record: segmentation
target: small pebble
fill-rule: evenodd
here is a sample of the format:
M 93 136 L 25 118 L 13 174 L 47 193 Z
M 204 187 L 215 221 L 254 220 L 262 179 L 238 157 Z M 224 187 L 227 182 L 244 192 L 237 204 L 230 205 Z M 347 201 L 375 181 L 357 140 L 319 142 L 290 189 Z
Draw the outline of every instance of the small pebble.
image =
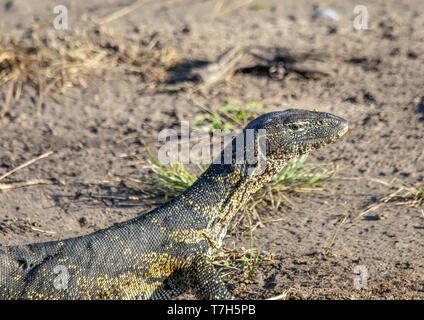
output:
M 325 9 L 315 8 L 312 14 L 312 19 L 314 20 L 321 19 L 326 20 L 337 21 L 339 20 L 339 16 L 335 10 L 327 8 L 328 9 Z

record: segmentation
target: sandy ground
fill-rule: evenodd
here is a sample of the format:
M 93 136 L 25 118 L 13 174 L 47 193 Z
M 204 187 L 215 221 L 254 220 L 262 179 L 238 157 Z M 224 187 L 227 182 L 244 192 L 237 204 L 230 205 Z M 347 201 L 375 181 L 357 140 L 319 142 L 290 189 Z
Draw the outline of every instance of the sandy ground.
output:
M 242 273 L 235 273 L 224 278 L 236 297 L 262 299 L 284 294 L 286 298 L 315 299 L 424 299 L 424 213 L 422 207 L 412 208 L 390 204 L 381 206 L 367 219 L 350 219 L 395 189 L 372 180 L 377 179 L 388 181 L 394 178 L 416 185 L 424 184 L 424 19 L 422 1 L 363 1 L 369 11 L 369 30 L 355 30 L 352 26 L 356 1 L 319 1 L 320 8 L 333 8 L 339 15 L 339 21 L 312 20 L 313 5 L 306 0 L 258 1 L 254 7 L 248 5 L 232 11 L 214 14 L 215 1 L 181 1 L 153 1 L 141 6 L 126 16 L 106 24 L 105 28 L 143 47 L 156 40 L 152 50 L 172 52 L 172 64 L 183 70 L 188 61 L 211 61 L 231 45 L 258 45 L 287 48 L 295 52 L 312 52 L 323 57 L 319 65 L 331 75 L 316 80 L 292 77 L 279 80 L 262 74 L 240 73 L 201 94 L 159 90 L 149 82 L 161 76 L 154 73 L 143 77 L 137 73 L 107 68 L 86 76 L 86 84 L 48 93 L 37 109 L 36 91 L 26 85 L 20 98 L 6 105 L 7 86 L 0 87 L 0 175 L 51 149 L 54 154 L 4 179 L 1 183 L 42 179 L 56 181 L 54 185 L 37 186 L 0 193 L 0 243 L 6 245 L 52 240 L 85 234 L 135 216 L 155 206 L 155 201 L 124 202 L 98 199 L 100 195 L 123 197 L 144 188 L 142 183 L 133 188 L 121 181 L 131 178 L 143 179 L 148 172 L 143 144 L 156 144 L 159 130 L 177 125 L 181 119 L 191 120 L 200 111 L 192 99 L 213 110 L 229 100 L 243 103 L 253 100 L 261 100 L 269 111 L 296 107 L 329 111 L 348 119 L 351 129 L 343 141 L 314 154 L 308 161 L 338 165 L 338 174 L 315 192 L 287 194 L 294 208 L 281 207 L 278 211 L 262 213 L 263 220 L 278 220 L 254 231 L 254 245 L 275 256 L 275 262 L 258 267 L 253 279 L 246 279 Z M 101 17 L 131 3 L 127 1 L 61 1 L 69 10 L 69 31 L 57 31 L 47 22 L 57 2 L 45 0 L 35 2 L 12 0 L 0 2 L 0 33 L 4 39 L 20 39 L 29 27 L 38 22 L 50 39 L 70 34 L 76 39 L 93 29 L 89 17 Z M 227 248 L 248 246 L 248 236 L 239 232 L 226 240 Z M 367 288 L 357 289 L 354 284 L 358 267 L 368 273 Z M 336 223 L 346 214 L 350 217 L 340 229 Z M 325 250 L 335 234 L 331 250 Z

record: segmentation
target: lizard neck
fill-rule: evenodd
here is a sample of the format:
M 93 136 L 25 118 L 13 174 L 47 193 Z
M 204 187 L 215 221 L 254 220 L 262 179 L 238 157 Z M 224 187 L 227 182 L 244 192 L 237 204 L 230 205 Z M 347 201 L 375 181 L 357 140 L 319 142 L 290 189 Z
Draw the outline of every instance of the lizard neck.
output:
M 209 239 L 219 247 L 222 243 L 230 223 L 239 210 L 244 206 L 253 194 L 270 181 L 273 175 L 281 170 L 287 162 L 287 160 L 271 161 L 267 161 L 264 166 L 263 170 L 257 173 L 248 171 L 249 167 L 246 163 L 236 164 L 213 164 L 207 169 L 184 195 L 185 201 L 202 204 L 194 210 L 201 212 L 206 221 Z

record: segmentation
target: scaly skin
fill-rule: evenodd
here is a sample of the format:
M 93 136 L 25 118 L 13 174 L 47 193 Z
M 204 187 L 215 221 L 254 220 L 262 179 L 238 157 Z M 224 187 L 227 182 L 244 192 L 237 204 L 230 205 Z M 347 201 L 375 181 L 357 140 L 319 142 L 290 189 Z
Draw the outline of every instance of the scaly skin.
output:
M 170 299 L 190 289 L 198 298 L 213 299 L 228 299 L 232 298 L 210 261 L 225 236 L 229 224 L 239 210 L 248 199 L 286 165 L 288 160 L 337 140 L 348 130 L 346 121 L 330 114 L 303 110 L 290 109 L 285 111 L 265 114 L 252 121 L 245 129 L 266 129 L 266 149 L 261 152 L 267 157 L 263 166 L 250 165 L 245 161 L 226 164 L 212 164 L 191 187 L 182 194 L 160 207 L 144 215 L 85 236 L 58 241 L 16 246 L 0 247 L 0 298 L 5 299 Z M 235 141 L 225 148 L 235 155 Z

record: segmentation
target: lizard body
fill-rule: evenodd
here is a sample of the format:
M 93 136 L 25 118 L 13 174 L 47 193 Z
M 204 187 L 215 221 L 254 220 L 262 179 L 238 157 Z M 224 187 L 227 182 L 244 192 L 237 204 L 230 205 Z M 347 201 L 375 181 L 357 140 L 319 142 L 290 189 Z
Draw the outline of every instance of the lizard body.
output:
M 216 249 L 221 245 L 231 221 L 249 197 L 281 170 L 290 159 L 337 140 L 347 131 L 347 121 L 327 113 L 294 109 L 265 114 L 252 121 L 245 129 L 265 130 L 266 148 L 264 152 L 267 159 L 259 172 L 257 164 L 253 165 L 246 162 L 214 163 L 185 192 L 158 208 L 138 217 L 88 235 L 59 241 L 13 246 L 0 246 L 0 299 L 171 299 L 190 289 L 198 298 L 215 299 L 231 299 L 232 297 L 210 261 Z M 234 155 L 235 141 L 226 146 Z

